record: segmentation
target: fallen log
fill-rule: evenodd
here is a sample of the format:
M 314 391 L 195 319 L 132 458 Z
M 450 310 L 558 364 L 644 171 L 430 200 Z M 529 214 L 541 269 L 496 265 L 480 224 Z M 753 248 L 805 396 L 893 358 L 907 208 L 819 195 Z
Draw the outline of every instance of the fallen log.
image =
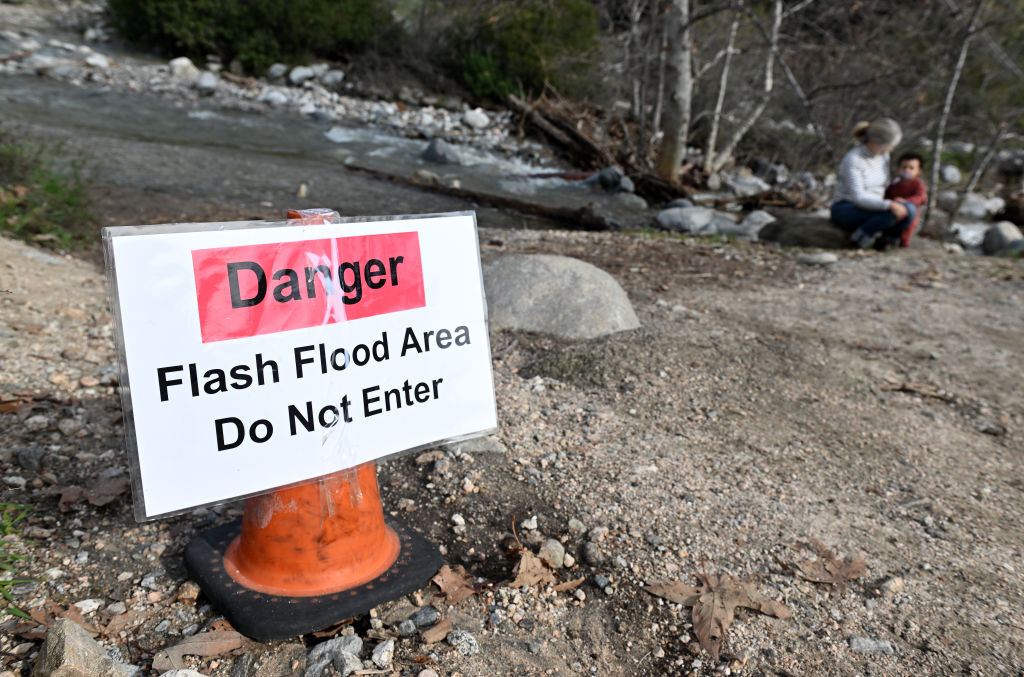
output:
M 367 174 L 376 178 L 462 199 L 484 206 L 513 211 L 523 214 L 540 217 L 560 224 L 564 227 L 588 231 L 621 230 L 622 224 L 597 212 L 591 204 L 578 208 L 553 207 L 529 202 L 515 198 L 468 190 L 414 177 L 398 175 L 371 168 L 346 163 L 345 168 Z

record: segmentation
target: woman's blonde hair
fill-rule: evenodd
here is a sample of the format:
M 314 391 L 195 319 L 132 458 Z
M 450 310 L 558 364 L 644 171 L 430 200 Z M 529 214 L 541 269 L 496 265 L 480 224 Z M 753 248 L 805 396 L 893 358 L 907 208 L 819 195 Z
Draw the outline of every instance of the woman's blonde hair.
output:
M 871 122 L 861 121 L 854 125 L 852 134 L 860 143 L 874 142 L 884 146 L 896 146 L 902 138 L 902 131 L 900 125 L 893 119 L 885 117 Z

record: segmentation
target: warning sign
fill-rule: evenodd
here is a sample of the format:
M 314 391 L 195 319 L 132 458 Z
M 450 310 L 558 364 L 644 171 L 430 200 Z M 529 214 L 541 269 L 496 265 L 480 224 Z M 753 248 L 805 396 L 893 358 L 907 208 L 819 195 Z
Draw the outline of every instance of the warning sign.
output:
M 475 217 L 469 213 L 315 225 L 255 222 L 104 229 L 104 242 L 122 361 L 122 388 L 138 519 L 147 519 L 299 482 L 427 444 L 484 432 L 497 426 Z

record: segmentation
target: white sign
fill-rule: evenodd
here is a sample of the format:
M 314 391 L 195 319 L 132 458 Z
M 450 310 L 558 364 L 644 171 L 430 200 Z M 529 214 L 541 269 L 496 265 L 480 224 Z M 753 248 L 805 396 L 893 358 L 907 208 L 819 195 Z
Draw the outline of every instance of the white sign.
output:
M 431 443 L 493 430 L 497 424 L 475 214 L 463 213 L 410 218 L 311 225 L 263 222 L 161 226 L 104 229 L 104 239 L 113 303 L 120 332 L 123 397 L 138 520 L 147 519 L 292 484 Z

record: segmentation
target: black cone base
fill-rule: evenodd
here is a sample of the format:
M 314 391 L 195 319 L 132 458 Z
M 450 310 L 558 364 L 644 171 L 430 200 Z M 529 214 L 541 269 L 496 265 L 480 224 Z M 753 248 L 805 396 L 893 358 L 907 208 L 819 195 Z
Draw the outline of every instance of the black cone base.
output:
M 224 571 L 223 562 L 225 551 L 241 530 L 240 520 L 198 534 L 187 546 L 184 555 L 187 570 L 213 604 L 239 632 L 253 639 L 264 641 L 284 639 L 323 629 L 342 620 L 362 614 L 382 603 L 393 600 L 422 588 L 442 565 L 442 558 L 437 547 L 399 520 L 385 518 L 400 540 L 400 550 L 395 563 L 379 577 L 355 588 L 313 597 L 293 597 L 266 594 L 242 587 Z

